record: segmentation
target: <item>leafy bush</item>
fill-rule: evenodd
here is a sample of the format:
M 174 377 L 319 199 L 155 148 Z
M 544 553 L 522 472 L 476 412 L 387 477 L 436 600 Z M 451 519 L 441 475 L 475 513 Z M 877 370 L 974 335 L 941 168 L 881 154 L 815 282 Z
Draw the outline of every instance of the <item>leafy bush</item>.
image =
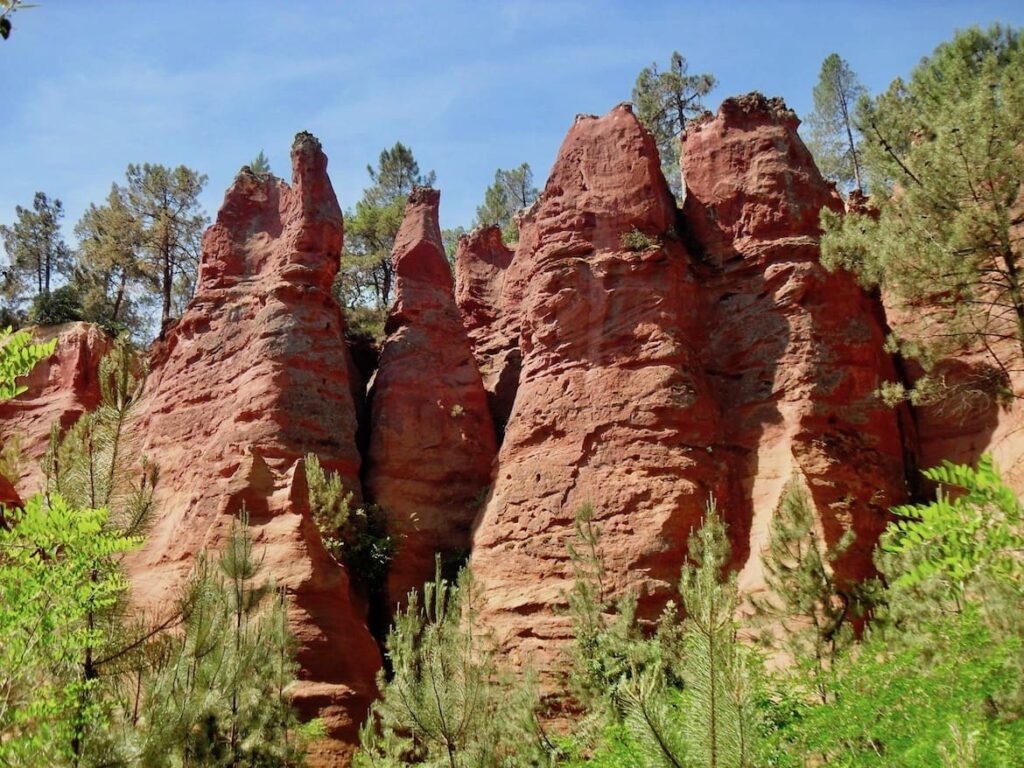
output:
M 633 229 L 632 231 L 625 233 L 621 236 L 621 243 L 623 247 L 630 251 L 637 252 L 642 252 L 659 249 L 660 245 L 659 240 L 637 229 Z
M 354 494 L 346 489 L 338 473 L 325 470 L 315 454 L 305 456 L 305 469 L 312 515 L 321 535 L 321 539 L 328 552 L 346 566 L 351 576 L 372 592 L 384 583 L 394 552 L 394 541 L 387 531 L 385 510 L 375 505 L 354 506 Z
M 50 292 L 37 295 L 32 301 L 28 314 L 29 322 L 40 325 L 55 325 L 83 320 L 84 314 L 84 309 L 77 290 L 72 285 L 65 285 Z

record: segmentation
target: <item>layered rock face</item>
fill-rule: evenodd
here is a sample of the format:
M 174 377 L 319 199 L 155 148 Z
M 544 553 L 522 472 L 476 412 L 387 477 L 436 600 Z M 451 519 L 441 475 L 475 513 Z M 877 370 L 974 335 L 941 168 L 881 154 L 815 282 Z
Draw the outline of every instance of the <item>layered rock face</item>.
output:
M 690 528 L 698 522 L 710 493 L 726 496 L 727 476 L 715 450 L 718 417 L 694 345 L 701 333 L 700 302 L 688 255 L 676 235 L 676 208 L 661 173 L 654 141 L 625 104 L 603 117 L 579 117 L 562 146 L 546 187 L 522 228 L 522 240 L 505 279 L 504 294 L 513 278 L 520 293 L 522 372 L 499 458 L 495 485 L 475 531 L 471 564 L 481 583 L 481 622 L 515 659 L 548 668 L 570 631 L 569 618 L 556 612 L 573 580 L 565 545 L 573 531 L 574 512 L 583 504 L 592 504 L 602 532 L 611 590 L 636 587 L 646 595 L 641 609 L 650 614 L 674 589 Z
M 518 383 L 519 364 L 518 325 L 514 334 L 505 334 L 497 331 L 504 318 L 505 308 L 502 299 L 506 273 L 514 254 L 503 242 L 501 229 L 495 225 L 476 229 L 459 239 L 456 255 L 456 302 L 472 344 L 475 358 L 482 377 L 494 421 L 504 426 L 510 412 Z M 509 307 L 509 313 L 515 312 L 515 308 Z
M 110 337 L 97 327 L 88 323 L 76 322 L 62 325 L 31 329 L 33 337 L 38 343 L 57 339 L 54 355 L 40 363 L 21 381 L 28 389 L 15 399 L 0 403 L 0 446 L 13 441 L 20 447 L 23 459 L 20 478 L 11 478 L 20 494 L 26 497 L 40 490 L 43 479 L 40 460 L 48 448 L 52 425 L 56 424 L 63 430 L 69 428 L 83 413 L 95 409 L 100 401 L 99 363 L 112 345 Z
M 342 243 L 342 215 L 326 172 L 326 158 L 314 137 L 300 133 L 292 149 L 293 184 L 243 170 L 228 191 L 214 225 L 205 233 L 197 293 L 182 318 L 155 349 L 137 424 L 143 451 L 160 470 L 155 520 L 143 548 L 127 560 L 136 603 L 155 614 L 165 610 L 202 550 L 216 551 L 226 540 L 232 518 L 245 506 L 266 572 L 288 591 L 291 627 L 297 639 L 300 680 L 294 696 L 303 713 L 323 717 L 330 738 L 313 757 L 325 764 L 351 750 L 357 728 L 375 692 L 374 675 L 380 665 L 379 652 L 349 594 L 349 581 L 345 569 L 326 553 L 310 516 L 302 457 L 312 451 L 357 493 L 360 461 L 355 442 L 356 424 L 350 359 L 344 342 L 342 314 L 330 291 Z
M 685 188 L 686 223 L 704 251 L 701 278 L 708 311 L 705 364 L 721 409 L 726 446 L 744 497 L 736 500 L 754 520 L 749 547 L 752 556 L 741 576 L 741 586 L 751 591 L 763 585 L 759 552 L 767 542 L 769 522 L 783 488 L 795 473 L 810 490 L 827 543 L 833 544 L 851 527 L 857 540 L 836 567 L 843 575 L 859 578 L 871 573 L 871 551 L 886 522 L 887 509 L 904 498 L 904 445 L 897 414 L 873 395 L 880 382 L 896 378 L 890 358 L 883 350 L 885 327 L 880 302 L 860 288 L 851 274 L 827 272 L 820 264 L 818 212 L 824 206 L 841 209 L 841 200 L 820 175 L 797 133 L 798 119 L 780 100 L 752 94 L 724 101 L 716 116 L 692 123 L 682 140 L 681 164 Z
M 411 193 L 394 249 L 395 299 L 386 323 L 387 336 L 371 391 L 370 443 L 365 478 L 367 498 L 385 508 L 390 531 L 398 541 L 388 580 L 389 607 L 403 601 L 410 589 L 418 589 L 435 574 L 435 553 L 460 560 L 468 553 L 471 525 L 488 490 L 496 448 L 495 435 L 483 385 L 453 294 L 454 283 L 442 244 L 438 218 L 439 192 L 419 187 Z

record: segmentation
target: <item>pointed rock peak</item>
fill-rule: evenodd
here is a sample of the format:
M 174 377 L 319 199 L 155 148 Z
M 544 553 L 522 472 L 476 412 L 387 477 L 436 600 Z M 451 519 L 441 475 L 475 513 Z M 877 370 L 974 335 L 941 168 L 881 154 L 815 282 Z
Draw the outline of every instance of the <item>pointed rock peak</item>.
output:
M 781 97 L 767 97 L 757 91 L 725 99 L 719 107 L 718 117 L 730 125 L 737 124 L 781 124 L 795 131 L 800 123 L 795 112 L 789 108 Z
M 482 261 L 500 269 L 506 268 L 510 262 L 514 252 L 504 243 L 502 229 L 496 225 L 477 227 L 470 232 L 459 237 L 456 255 L 457 270 L 462 262 Z
M 686 188 L 684 209 L 691 229 L 710 251 L 721 251 L 723 244 L 735 238 L 750 237 L 765 239 L 801 236 L 815 237 L 819 232 L 818 215 L 823 206 L 841 209 L 842 204 L 833 187 L 823 179 L 797 131 L 799 120 L 780 98 L 769 98 L 755 92 L 725 100 L 714 117 L 708 114 L 692 123 L 682 137 L 680 157 L 682 174 Z
M 440 191 L 427 187 L 414 187 L 408 198 L 401 226 L 396 238 L 392 259 L 395 273 L 399 281 L 416 281 L 453 289 L 453 279 L 444 249 L 438 219 Z M 398 287 L 399 294 L 402 288 L 401 283 Z
M 610 222 L 620 222 L 623 226 L 658 233 L 667 231 L 675 222 L 675 202 L 661 171 L 659 155 L 653 136 L 641 124 L 628 103 L 622 103 L 602 117 L 577 117 L 561 147 L 544 192 L 532 214 L 542 218 L 570 208 Z
M 301 132 L 296 135 L 291 149 L 292 171 L 292 188 L 300 197 L 303 217 L 319 221 L 325 221 L 341 229 L 343 225 L 341 210 L 327 172 L 327 158 L 322 149 L 320 141 L 308 132 Z

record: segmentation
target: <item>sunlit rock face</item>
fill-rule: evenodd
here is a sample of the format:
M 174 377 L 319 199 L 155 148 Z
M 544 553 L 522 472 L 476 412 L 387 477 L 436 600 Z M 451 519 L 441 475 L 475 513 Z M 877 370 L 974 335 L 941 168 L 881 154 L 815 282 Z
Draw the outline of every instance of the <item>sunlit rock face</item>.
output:
M 205 234 L 197 292 L 181 319 L 156 346 L 136 426 L 144 454 L 160 468 L 155 519 L 142 550 L 131 554 L 127 562 L 136 604 L 153 613 L 165 612 L 203 550 L 216 551 L 226 540 L 232 519 L 245 507 L 265 572 L 288 593 L 290 624 L 298 642 L 299 682 L 294 697 L 303 715 L 323 717 L 330 738 L 315 747 L 314 761 L 325 765 L 352 752 L 357 730 L 376 691 L 373 678 L 382 661 L 360 610 L 351 601 L 347 571 L 325 551 L 310 514 L 302 457 L 314 452 L 325 467 L 337 471 L 358 497 L 360 458 L 355 444 L 356 416 L 351 383 L 353 376 L 341 312 L 330 291 L 343 239 L 342 215 L 326 171 L 327 161 L 316 138 L 300 133 L 292 149 L 292 184 L 243 169 L 227 192 L 216 221 Z
M 471 525 L 489 488 L 496 449 L 495 433 L 481 377 L 455 299 L 453 277 L 444 252 L 438 220 L 439 192 L 419 187 L 411 193 L 394 249 L 395 298 L 386 323 L 387 337 L 382 346 L 379 366 L 371 390 L 370 440 L 365 481 L 367 497 L 386 511 L 389 527 L 398 544 L 388 578 L 389 609 L 435 576 L 435 553 L 451 564 L 464 560 L 469 549 Z
M 53 424 L 64 430 L 74 424 L 83 413 L 94 410 L 98 406 L 101 396 L 99 363 L 112 346 L 112 339 L 98 327 L 89 323 L 76 322 L 54 326 L 28 328 L 35 342 L 57 341 L 54 353 L 47 359 L 39 362 L 29 374 L 18 381 L 28 389 L 18 397 L 0 404 L 0 446 L 16 448 L 21 457 L 19 477 L 9 478 L 21 496 L 26 497 L 41 490 L 44 482 L 41 460 L 47 449 Z
M 752 521 L 748 550 L 752 555 L 741 574 L 741 587 L 752 591 L 763 586 L 759 553 L 767 543 L 768 527 L 784 486 L 795 474 L 809 488 L 827 543 L 835 543 L 848 528 L 856 532 L 855 543 L 835 567 L 844 575 L 859 578 L 872 573 L 871 551 L 887 520 L 887 509 L 904 498 L 904 442 L 898 412 L 885 406 L 874 394 L 882 382 L 896 377 L 891 360 L 884 350 L 885 324 L 879 300 L 860 288 L 852 274 L 826 271 L 819 263 L 819 212 L 824 206 L 841 211 L 842 203 L 831 184 L 825 183 L 797 132 L 798 120 L 782 101 L 754 94 L 725 100 L 717 113 L 692 123 L 682 138 L 681 164 L 685 188 L 684 212 L 687 226 L 702 251 L 701 281 L 708 310 L 704 360 L 723 418 L 724 436 L 732 467 L 744 495 L 735 502 Z
M 503 292 L 518 310 L 521 373 L 499 456 L 494 486 L 475 532 L 471 564 L 481 584 L 480 622 L 514 658 L 544 669 L 552 666 L 572 627 L 560 609 L 574 578 L 565 545 L 573 531 L 574 511 L 591 503 L 603 532 L 602 547 L 608 566 L 609 590 L 642 590 L 641 611 L 652 614 L 674 589 L 690 529 L 699 520 L 710 493 L 728 496 L 728 473 L 717 451 L 719 415 L 701 366 L 699 348 L 702 331 L 701 301 L 689 254 L 678 236 L 676 205 L 663 178 L 654 141 L 626 105 L 602 117 L 579 117 L 564 141 L 544 191 L 521 225 L 521 241 L 505 276 Z

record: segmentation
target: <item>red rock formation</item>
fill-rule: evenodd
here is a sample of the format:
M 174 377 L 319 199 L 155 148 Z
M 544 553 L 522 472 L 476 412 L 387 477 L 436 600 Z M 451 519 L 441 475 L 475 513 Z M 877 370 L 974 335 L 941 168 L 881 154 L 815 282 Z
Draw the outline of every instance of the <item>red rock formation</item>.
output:
M 513 658 L 548 669 L 570 631 L 569 620 L 557 611 L 573 581 L 565 544 L 572 534 L 574 513 L 583 503 L 592 503 L 603 532 L 602 544 L 612 591 L 635 587 L 645 592 L 642 610 L 650 616 L 675 589 L 690 527 L 700 520 L 709 493 L 725 494 L 726 476 L 715 448 L 717 415 L 695 349 L 701 330 L 699 290 L 690 273 L 689 258 L 676 233 L 676 207 L 661 173 L 655 142 L 625 104 L 601 118 L 579 116 L 563 144 L 542 196 L 523 222 L 520 245 L 505 280 L 504 294 L 520 294 L 522 374 L 500 455 L 495 486 L 475 532 L 471 567 L 481 582 L 481 621 Z
M 511 338 L 498 330 L 503 316 L 502 294 L 505 275 L 514 254 L 503 242 L 500 227 L 492 226 L 479 228 L 459 238 L 456 256 L 456 302 L 470 338 L 495 422 L 503 424 L 510 413 L 518 380 L 518 332 Z M 511 353 L 517 361 L 509 366 L 507 359 Z
M 205 233 L 197 293 L 184 315 L 155 350 L 138 423 L 145 454 L 160 468 L 156 519 L 143 548 L 127 559 L 135 600 L 145 608 L 159 613 L 187 576 L 200 550 L 215 550 L 224 542 L 231 520 L 244 503 L 248 510 L 256 546 L 263 549 L 266 570 L 291 596 L 290 622 L 299 644 L 300 679 L 294 697 L 304 714 L 324 717 L 330 740 L 319 746 L 314 759 L 326 764 L 351 751 L 357 728 L 375 692 L 374 675 L 380 664 L 379 652 L 350 596 L 346 571 L 324 550 L 309 514 L 302 457 L 311 451 L 357 491 L 360 460 L 355 446 L 356 418 L 351 389 L 352 376 L 341 313 L 330 291 L 342 242 L 342 215 L 326 172 L 327 160 L 313 136 L 300 133 L 292 150 L 293 184 L 241 171 L 228 191 L 214 225 Z
M 31 333 L 36 341 L 43 342 L 56 338 L 57 344 L 54 353 L 46 360 L 39 362 L 30 374 L 20 381 L 29 388 L 15 399 L 0 403 L 0 444 L 7 446 L 8 441 L 17 441 L 24 459 L 20 478 L 12 478 L 21 495 L 27 496 L 40 490 L 43 477 L 39 462 L 48 447 L 52 424 L 58 424 L 62 430 L 68 428 L 85 412 L 95 409 L 100 402 L 99 363 L 111 346 L 111 338 L 97 327 L 87 323 L 78 322 L 55 326 L 33 328 Z
M 858 541 L 837 567 L 849 576 L 860 577 L 872 571 L 870 552 L 886 521 L 886 509 L 903 498 L 903 447 L 897 414 L 872 395 L 881 382 L 895 376 L 889 356 L 883 351 L 884 321 L 879 302 L 860 288 L 848 273 L 829 273 L 820 264 L 818 212 L 825 206 L 841 210 L 841 200 L 820 175 L 796 131 L 799 120 L 780 100 L 754 94 L 725 100 L 716 115 L 691 124 L 681 143 L 687 226 L 705 251 L 701 277 L 709 310 L 705 360 L 723 415 L 727 448 L 744 491 L 742 503 L 754 521 L 749 549 L 752 555 L 741 577 L 741 587 L 754 590 L 763 583 L 759 553 L 766 542 L 770 518 L 785 483 L 798 472 L 808 484 L 828 542 L 834 542 L 851 526 Z
M 0 474 L 0 507 L 15 508 L 20 508 L 22 505 L 22 500 L 16 489 L 9 479 Z M 0 525 L 3 525 L 2 510 L 0 510 Z
M 403 600 L 410 589 L 419 588 L 434 575 L 434 552 L 449 556 L 466 554 L 470 541 L 470 528 L 489 487 L 496 448 L 494 429 L 480 375 L 453 296 L 453 282 L 442 244 L 438 220 L 439 192 L 417 187 L 410 196 L 394 249 L 395 299 L 386 324 L 387 334 L 371 393 L 370 443 L 365 480 L 367 496 L 386 510 L 390 529 L 399 539 L 388 582 L 389 606 Z

